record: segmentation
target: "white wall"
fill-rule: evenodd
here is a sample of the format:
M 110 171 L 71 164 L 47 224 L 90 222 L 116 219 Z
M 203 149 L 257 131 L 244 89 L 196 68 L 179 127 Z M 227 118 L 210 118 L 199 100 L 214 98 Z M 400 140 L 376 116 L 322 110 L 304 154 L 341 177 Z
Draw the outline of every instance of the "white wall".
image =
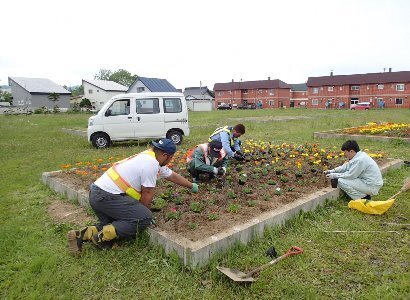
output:
M 106 91 L 99 88 L 87 82 L 83 81 L 84 93 L 84 98 L 85 98 L 89 99 L 92 105 L 95 106 L 95 109 L 99 110 L 106 102 L 114 96 L 125 93 L 125 91 Z M 90 90 L 92 90 L 92 93 L 90 93 Z
M 192 101 L 187 101 L 187 106 L 190 111 L 212 111 L 212 106 L 213 106 L 211 101 L 207 101 L 191 100 Z

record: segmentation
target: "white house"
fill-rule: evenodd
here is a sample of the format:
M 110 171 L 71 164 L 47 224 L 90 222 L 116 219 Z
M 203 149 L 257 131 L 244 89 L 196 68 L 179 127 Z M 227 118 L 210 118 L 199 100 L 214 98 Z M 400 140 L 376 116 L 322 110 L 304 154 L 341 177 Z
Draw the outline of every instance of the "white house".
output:
M 202 86 L 204 87 L 189 87 L 185 88 L 184 93 L 188 108 L 191 111 L 212 111 L 213 106 L 214 96 L 213 92 L 209 90 L 206 86 Z
M 101 80 L 86 80 L 82 79 L 82 85 L 84 89 L 84 94 L 83 98 L 89 99 L 92 105 L 97 110 L 101 109 L 104 104 L 110 99 L 114 96 L 120 94 L 125 93 L 128 89 L 128 87 L 124 86 L 113 81 Z

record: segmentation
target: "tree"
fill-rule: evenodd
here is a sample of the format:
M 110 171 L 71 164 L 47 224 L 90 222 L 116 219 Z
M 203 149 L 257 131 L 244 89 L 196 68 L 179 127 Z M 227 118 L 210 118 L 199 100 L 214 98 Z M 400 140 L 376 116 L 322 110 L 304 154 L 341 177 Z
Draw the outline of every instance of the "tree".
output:
M 138 75 L 132 75 L 129 71 L 122 69 L 112 72 L 111 70 L 101 69 L 100 69 L 97 74 L 94 75 L 94 79 L 103 80 L 108 80 L 116 82 L 120 84 L 128 87 L 136 80 L 137 76 Z
M 50 94 L 49 94 L 47 98 L 54 103 L 58 101 L 60 96 L 58 93 L 52 93 Z
M 113 72 L 109 78 L 109 80 L 116 82 L 120 84 L 128 87 L 136 80 L 137 76 L 138 75 L 131 75 L 131 73 L 123 69 L 116 70 L 118 71 Z
M 109 79 L 112 74 L 112 71 L 105 69 L 101 69 L 94 75 L 94 79 L 101 80 L 111 80 Z
M 4 91 L 0 90 L 0 102 L 9 102 L 11 105 L 13 100 L 12 94 L 6 91 Z
M 89 99 L 85 98 L 83 98 L 79 105 L 82 108 L 91 108 L 91 103 Z
M 54 113 L 58 113 L 60 111 L 58 106 L 59 105 L 55 104 L 59 99 L 60 95 L 57 93 L 53 93 L 49 94 L 47 98 L 54 103 L 53 110 Z

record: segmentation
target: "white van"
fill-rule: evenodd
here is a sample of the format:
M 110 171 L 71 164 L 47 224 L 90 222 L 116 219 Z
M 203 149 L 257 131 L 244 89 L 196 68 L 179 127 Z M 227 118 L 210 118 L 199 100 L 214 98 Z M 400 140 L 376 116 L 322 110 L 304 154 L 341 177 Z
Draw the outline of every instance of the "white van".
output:
M 169 138 L 177 145 L 181 144 L 184 135 L 189 136 L 188 118 L 188 114 L 185 96 L 181 93 L 161 92 L 163 93 L 135 93 L 123 94 L 115 96 L 108 101 L 95 116 L 89 117 L 87 133 L 88 139 L 96 148 L 102 148 L 109 147 L 112 141 L 136 140 L 150 138 Z

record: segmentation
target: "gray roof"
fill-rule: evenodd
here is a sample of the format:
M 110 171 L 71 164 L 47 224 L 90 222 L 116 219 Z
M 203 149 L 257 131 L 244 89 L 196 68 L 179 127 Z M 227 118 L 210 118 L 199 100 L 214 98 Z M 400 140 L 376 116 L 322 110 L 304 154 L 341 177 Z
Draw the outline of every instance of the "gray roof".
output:
M 401 83 L 410 82 L 410 71 L 401 71 L 399 72 L 370 73 L 364 74 L 340 75 L 331 76 L 313 77 L 309 77 L 307 83 L 309 87 L 327 86 L 334 85 L 349 85 L 372 84 L 395 83 Z
M 183 92 L 185 97 L 189 97 L 193 99 L 202 99 L 202 96 L 205 95 L 211 98 L 214 98 L 214 94 L 206 87 L 208 86 L 204 86 L 200 87 L 189 87 L 185 88 L 184 92 Z
M 21 87 L 27 91 L 32 94 L 47 94 L 54 93 L 63 94 L 67 94 L 71 95 L 71 92 L 62 87 L 63 86 L 58 85 L 50 80 L 45 78 L 36 78 L 16 77 L 9 77 L 9 85 L 13 81 Z
M 170 83 L 165 79 L 154 78 L 138 77 L 137 80 L 139 80 L 152 92 L 177 92 L 177 89 Z
M 251 81 L 235 82 L 219 83 L 215 83 L 214 87 L 214 91 L 234 90 L 257 89 L 290 89 L 291 87 L 290 85 L 278 79 L 272 80 L 267 80 Z
M 105 91 L 127 91 L 128 89 L 129 88 L 118 83 L 113 81 L 103 80 L 84 80 L 83 78 L 83 83 L 84 81 L 97 87 Z
M 305 83 L 302 83 L 298 84 L 290 84 L 291 86 L 291 90 L 294 91 L 307 91 L 307 84 Z

